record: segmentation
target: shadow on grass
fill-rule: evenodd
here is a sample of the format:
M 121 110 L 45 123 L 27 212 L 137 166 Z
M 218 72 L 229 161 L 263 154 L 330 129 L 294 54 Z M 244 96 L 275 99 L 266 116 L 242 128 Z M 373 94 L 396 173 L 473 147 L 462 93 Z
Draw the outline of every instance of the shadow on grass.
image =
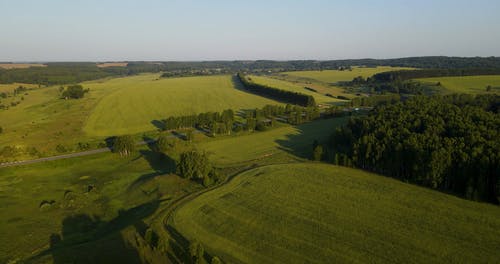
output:
M 285 139 L 279 139 L 275 140 L 279 149 L 299 158 L 305 159 L 309 159 L 312 157 L 314 140 L 317 140 L 319 144 L 327 144 L 331 136 L 337 127 L 339 127 L 344 124 L 347 118 L 343 117 L 335 118 L 319 120 L 296 126 L 297 133 L 287 135 Z
M 152 120 L 151 123 L 153 125 L 158 129 L 161 131 L 163 131 L 165 129 L 165 125 L 163 121 L 159 120 Z
M 153 214 L 158 208 L 162 200 L 155 200 L 129 209 L 119 211 L 119 215 L 115 218 L 107 222 L 102 220 L 98 217 L 85 214 L 78 214 L 67 217 L 62 221 L 61 234 L 52 234 L 49 238 L 50 248 L 28 260 L 28 263 L 34 262 L 38 259 L 51 254 L 55 263 L 141 263 L 140 253 L 125 241 L 119 231 L 124 229 L 129 226 L 141 226 L 143 219 Z

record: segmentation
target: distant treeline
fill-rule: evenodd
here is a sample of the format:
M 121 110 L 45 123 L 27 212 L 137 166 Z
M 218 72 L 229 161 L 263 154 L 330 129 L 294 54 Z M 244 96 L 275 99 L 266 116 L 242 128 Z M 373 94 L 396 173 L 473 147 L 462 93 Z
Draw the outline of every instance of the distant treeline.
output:
M 97 67 L 96 63 L 86 62 L 71 62 L 45 63 L 48 67 L 33 67 L 21 69 L 0 69 L 0 83 L 12 83 L 16 82 L 49 85 L 71 84 L 111 76 L 124 76 L 147 72 L 157 73 L 164 72 L 166 76 L 181 76 L 202 75 L 222 73 L 253 72 L 252 73 L 310 70 L 347 69 L 352 66 L 363 66 L 367 67 L 388 66 L 411 67 L 429 69 L 500 69 L 500 57 L 473 57 L 469 58 L 457 57 L 417 57 L 393 59 L 363 59 L 318 61 L 314 60 L 282 61 L 261 60 L 253 61 L 227 61 L 169 62 L 146 62 L 142 61 L 130 62 L 124 67 L 115 66 L 111 67 Z
M 484 75 L 500 75 L 500 68 L 472 68 L 468 69 L 432 69 L 410 70 L 392 71 L 375 74 L 372 78 L 374 81 L 383 82 L 389 82 L 398 80 L 402 81 L 420 78 L 442 77 L 455 76 L 461 76 Z
M 298 105 L 306 107 L 311 107 L 316 105 L 315 101 L 313 96 L 308 95 L 296 92 L 289 91 L 268 86 L 255 83 L 249 78 L 247 78 L 243 73 L 238 73 L 237 75 L 239 79 L 245 88 L 250 91 L 259 95 L 273 99 L 279 101 Z
M 401 96 L 398 94 L 385 94 L 381 95 L 377 95 L 367 96 L 357 97 L 353 98 L 350 102 L 350 106 L 353 107 L 370 107 L 377 106 L 385 104 L 390 104 L 398 102 L 401 100 Z
M 411 182 L 447 191 L 452 191 L 470 199 L 491 201 L 497 203 L 500 196 L 500 117 L 499 113 L 500 95 L 481 95 L 475 96 L 462 94 L 447 96 L 415 96 L 402 103 L 390 104 L 378 107 L 366 117 L 351 119 L 347 125 L 336 131 L 332 138 L 333 147 L 337 152 L 336 157 L 349 157 L 347 164 L 352 163 L 358 167 Z

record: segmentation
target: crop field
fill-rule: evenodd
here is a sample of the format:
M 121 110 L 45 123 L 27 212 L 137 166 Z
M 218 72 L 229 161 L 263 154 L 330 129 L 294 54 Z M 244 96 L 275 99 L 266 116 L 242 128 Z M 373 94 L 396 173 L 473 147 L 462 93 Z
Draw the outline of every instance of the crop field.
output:
M 341 100 L 327 96 L 323 93 L 316 92 L 305 89 L 305 86 L 287 81 L 281 80 L 274 78 L 253 75 L 249 77 L 253 80 L 253 82 L 260 84 L 267 85 L 273 87 L 291 91 L 305 94 L 313 96 L 315 99 L 316 103 L 323 104 L 333 104 L 337 102 L 344 102 L 344 100 Z M 335 94 L 332 90 L 331 93 Z
M 198 241 L 213 254 L 220 256 L 230 263 L 403 263 L 409 262 L 424 263 L 447 263 L 454 262 L 473 263 L 496 262 L 500 259 L 500 211 L 497 206 L 473 202 L 355 169 L 315 163 L 297 163 L 261 167 L 242 173 L 227 184 L 191 200 L 175 211 L 171 221 L 175 229 L 188 239 Z
M 209 153 L 211 159 L 217 164 L 221 166 L 227 166 L 251 162 L 260 164 L 263 162 L 280 162 L 294 160 L 301 158 L 310 158 L 312 151 L 312 145 L 315 140 L 326 143 L 329 137 L 335 130 L 339 126 L 346 122 L 347 118 L 337 118 L 317 121 L 297 126 L 285 126 L 268 131 L 255 133 L 236 137 L 222 138 L 200 143 L 197 147 Z
M 79 258 L 81 263 L 90 256 L 100 260 L 110 253 L 102 252 L 101 247 L 111 250 L 124 250 L 113 256 L 128 256 L 119 231 L 132 227 L 138 221 L 146 221 L 157 209 L 179 196 L 199 189 L 201 186 L 172 174 L 172 162 L 144 147 L 127 158 L 122 158 L 115 154 L 106 153 L 97 155 L 42 163 L 35 165 L 7 168 L 0 168 L 0 200 L 2 206 L 0 212 L 0 263 L 9 263 L 9 260 L 19 260 L 32 255 L 35 263 L 45 263 L 49 262 L 62 263 L 74 262 L 67 259 L 66 254 L 75 254 L 74 258 Z M 52 233 L 62 235 L 64 247 L 88 241 L 85 245 L 86 250 L 68 253 L 63 249 L 52 250 L 50 242 Z M 150 203 L 160 199 L 164 200 L 163 204 Z M 93 237 L 93 228 L 99 229 Z
M 0 68 L 7 69 L 22 69 L 32 67 L 46 67 L 46 65 L 37 63 L 0 63 Z
M 109 62 L 105 63 L 101 63 L 97 64 L 97 67 L 103 67 L 101 68 L 110 67 L 125 67 L 129 64 L 126 62 Z
M 341 71 L 337 70 L 308 71 L 300 71 L 286 72 L 282 74 L 291 76 L 314 80 L 329 84 L 334 85 L 338 82 L 346 81 L 350 81 L 354 78 L 360 76 L 364 78 L 370 77 L 377 73 L 389 71 L 404 70 L 412 69 L 414 68 L 396 67 L 387 67 L 382 66 L 378 67 L 352 67 L 352 71 L 346 70 Z
M 195 77 L 158 79 L 158 75 L 141 75 L 132 77 L 113 79 L 100 83 L 90 83 L 84 86 L 92 89 L 113 89 L 113 92 L 100 99 L 87 120 L 84 131 L 90 135 L 100 136 L 142 132 L 155 129 L 152 121 L 159 120 L 172 116 L 186 115 L 210 111 L 219 111 L 230 108 L 235 110 L 256 108 L 269 104 L 277 104 L 277 102 L 239 90 L 233 83 L 232 76 L 227 75 L 223 76 Z
M 468 93 L 479 94 L 486 93 L 486 86 L 492 86 L 491 92 L 500 93 L 500 75 L 484 75 L 480 76 L 474 76 L 452 77 L 421 78 L 417 80 L 430 85 L 434 85 L 440 81 L 442 87 L 449 93 Z

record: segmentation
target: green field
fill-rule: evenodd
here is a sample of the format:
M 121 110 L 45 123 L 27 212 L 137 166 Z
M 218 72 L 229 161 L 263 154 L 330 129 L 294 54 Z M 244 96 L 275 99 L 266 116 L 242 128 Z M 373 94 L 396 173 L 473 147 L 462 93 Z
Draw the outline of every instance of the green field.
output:
M 345 123 L 347 119 L 343 118 L 336 118 L 316 121 L 298 126 L 285 126 L 268 131 L 235 137 L 223 138 L 201 143 L 197 146 L 210 154 L 210 158 L 219 165 L 224 166 L 234 165 L 242 163 L 254 162 L 255 163 L 283 161 L 296 159 L 297 157 L 309 159 L 312 152 L 312 145 L 315 139 L 321 142 L 326 142 L 337 127 Z
M 180 233 L 189 239 L 200 241 L 210 252 L 231 263 L 411 263 L 492 263 L 500 260 L 500 210 L 496 206 L 472 202 L 384 177 L 354 169 L 315 163 L 264 166 L 242 173 L 226 185 L 204 194 L 185 204 L 175 212 L 171 222 Z
M 291 82 L 269 77 L 251 75 L 250 77 L 253 82 L 260 84 L 278 88 L 295 92 L 297 92 L 313 96 L 315 99 L 316 103 L 323 104 L 333 104 L 337 102 L 346 102 L 343 100 L 341 100 L 327 96 L 323 93 L 314 92 L 309 90 L 305 89 L 303 85 Z
M 242 91 L 233 83 L 233 77 L 228 75 L 220 76 L 157 79 L 159 75 L 141 75 L 132 77 L 114 79 L 101 83 L 91 83 L 84 85 L 92 90 L 97 89 L 111 89 L 115 91 L 101 98 L 89 117 L 85 125 L 84 130 L 87 134 L 100 136 L 136 133 L 156 129 L 151 122 L 173 116 L 186 115 L 210 111 L 219 111 L 230 108 L 236 110 L 261 107 L 267 104 L 277 104 L 277 102 Z
M 470 93 L 479 94 L 486 93 L 486 88 L 488 85 L 492 86 L 492 92 L 500 93 L 500 75 L 484 75 L 480 76 L 474 76 L 452 77 L 445 77 L 425 78 L 417 79 L 417 80 L 430 85 L 434 85 L 438 82 L 440 82 L 442 87 L 449 93 Z
M 316 80 L 325 83 L 331 84 L 335 84 L 342 81 L 350 81 L 354 78 L 360 76 L 364 78 L 370 77 L 377 73 L 389 71 L 404 70 L 412 69 L 414 68 L 396 67 L 391 67 L 382 66 L 378 67 L 352 67 L 352 71 L 346 70 L 341 71 L 337 70 L 308 71 L 298 71 L 288 72 L 282 73 L 290 76 Z
M 125 235 L 136 232 L 134 226 L 139 222 L 146 222 L 150 216 L 177 197 L 202 188 L 198 184 L 174 175 L 171 161 L 144 147 L 135 152 L 129 158 L 122 158 L 118 155 L 107 153 L 84 157 L 40 163 L 41 164 L 9 168 L 0 168 L 0 234 L 0 263 L 33 257 L 33 263 L 89 263 L 110 257 L 123 255 L 125 261 L 128 252 L 123 247 Z M 60 250 L 49 243 L 51 234 L 61 234 L 64 243 Z M 121 250 L 125 250 L 117 254 L 103 251 L 109 250 Z M 81 251 L 72 249 L 74 244 L 80 244 Z M 71 257 L 81 259 L 75 262 L 70 261 Z M 157 203 L 158 200 L 164 200 L 162 204 Z M 46 204 L 53 200 L 53 205 Z

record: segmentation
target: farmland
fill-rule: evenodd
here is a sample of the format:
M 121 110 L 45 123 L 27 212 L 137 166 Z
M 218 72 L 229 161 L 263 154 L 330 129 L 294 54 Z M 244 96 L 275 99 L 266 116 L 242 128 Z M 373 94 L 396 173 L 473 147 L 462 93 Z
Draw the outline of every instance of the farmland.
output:
M 116 91 L 102 98 L 91 113 L 85 125 L 84 130 L 87 134 L 100 136 L 139 132 L 156 129 L 151 121 L 173 116 L 193 114 L 210 111 L 219 111 L 230 108 L 235 110 L 256 108 L 269 104 L 276 104 L 276 102 L 237 89 L 233 83 L 232 77 L 228 75 L 222 76 L 198 77 L 159 79 L 157 75 L 141 75 L 132 77 L 111 80 L 101 83 L 94 82 L 87 85 L 91 90 L 111 89 Z
M 463 93 L 482 94 L 487 92 L 486 89 L 487 85 L 492 87 L 491 92 L 500 93 L 500 75 L 485 75 L 483 76 L 474 76 L 452 77 L 444 77 L 428 78 L 416 79 L 425 84 L 431 85 L 435 85 L 436 83 L 440 82 L 442 88 L 444 88 L 446 93 Z
M 411 69 L 413 68 L 396 67 L 392 67 L 380 66 L 378 67 L 352 67 L 352 71 L 346 70 L 333 70 L 311 71 L 304 71 L 284 72 L 283 74 L 288 76 L 297 77 L 301 78 L 314 80 L 329 84 L 334 85 L 339 82 L 346 81 L 350 81 L 354 78 L 360 76 L 364 78 L 370 77 L 377 73 L 389 71 L 402 70 Z
M 46 65 L 37 63 L 0 63 L 0 68 L 7 69 L 23 69 L 33 67 L 46 67 Z
M 173 226 L 190 240 L 197 240 L 213 253 L 230 262 L 239 263 L 294 263 L 365 262 L 378 263 L 414 261 L 428 263 L 457 262 L 495 262 L 500 256 L 498 250 L 500 232 L 500 212 L 496 206 L 465 201 L 455 197 L 406 184 L 398 181 L 353 169 L 321 164 L 304 163 L 266 166 L 242 173 L 225 186 L 206 193 L 187 203 L 177 210 L 172 220 Z

